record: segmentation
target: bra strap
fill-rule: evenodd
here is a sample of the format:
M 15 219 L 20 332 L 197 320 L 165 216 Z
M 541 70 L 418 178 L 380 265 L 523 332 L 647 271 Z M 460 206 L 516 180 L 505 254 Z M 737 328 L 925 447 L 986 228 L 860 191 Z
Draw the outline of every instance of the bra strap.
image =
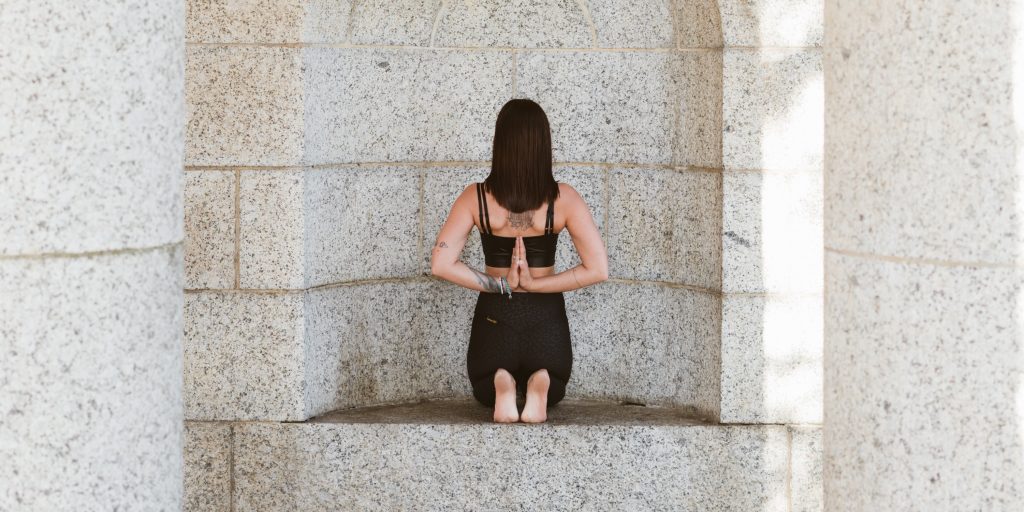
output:
M 482 183 L 477 183 L 478 206 L 481 224 L 484 233 L 491 234 L 488 210 L 487 212 L 486 198 L 482 188 Z
M 545 234 L 550 234 L 553 232 L 553 228 L 554 210 L 553 211 L 554 200 L 553 199 L 549 201 L 548 206 L 546 222 L 545 229 Z

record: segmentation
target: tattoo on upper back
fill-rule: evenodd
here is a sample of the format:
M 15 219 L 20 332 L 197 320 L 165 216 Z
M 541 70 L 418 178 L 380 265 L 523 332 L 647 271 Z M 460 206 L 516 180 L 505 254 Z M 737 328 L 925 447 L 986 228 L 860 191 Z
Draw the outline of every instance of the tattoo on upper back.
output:
M 532 223 L 534 212 L 534 210 L 529 210 L 524 212 L 516 213 L 509 211 L 508 214 L 508 220 L 510 225 L 513 229 L 522 230 L 532 227 Z

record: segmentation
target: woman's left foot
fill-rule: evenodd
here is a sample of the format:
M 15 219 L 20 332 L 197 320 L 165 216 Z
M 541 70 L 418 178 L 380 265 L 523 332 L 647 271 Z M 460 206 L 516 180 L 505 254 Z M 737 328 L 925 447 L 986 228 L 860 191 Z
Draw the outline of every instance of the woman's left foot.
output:
M 526 403 L 520 417 L 521 421 L 529 423 L 540 423 L 546 421 L 547 396 L 550 384 L 550 379 L 546 369 L 542 369 L 535 372 L 528 380 L 526 396 Z

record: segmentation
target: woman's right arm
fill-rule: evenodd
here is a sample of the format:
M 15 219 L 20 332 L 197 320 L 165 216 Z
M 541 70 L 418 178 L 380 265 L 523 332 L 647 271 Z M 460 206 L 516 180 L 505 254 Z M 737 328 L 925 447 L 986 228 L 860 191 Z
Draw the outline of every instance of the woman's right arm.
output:
M 575 267 L 549 276 L 534 277 L 527 291 L 538 293 L 551 293 L 574 290 L 608 280 L 608 265 L 606 249 L 590 210 L 585 201 L 571 185 L 562 183 L 560 192 L 565 199 L 561 202 L 566 213 L 566 226 L 582 262 Z

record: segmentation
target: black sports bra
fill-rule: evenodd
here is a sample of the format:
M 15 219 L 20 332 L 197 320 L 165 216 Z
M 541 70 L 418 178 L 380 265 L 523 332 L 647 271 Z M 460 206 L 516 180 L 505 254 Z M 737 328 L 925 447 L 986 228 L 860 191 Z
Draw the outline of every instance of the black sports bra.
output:
M 481 183 L 477 183 L 476 187 L 481 221 L 480 234 L 486 265 L 493 267 L 511 267 L 511 256 L 517 237 L 507 237 L 495 235 L 491 232 L 486 197 Z M 550 200 L 548 205 L 545 229 L 545 235 L 523 236 L 527 262 L 530 267 L 548 267 L 554 265 L 558 239 L 560 233 L 553 233 L 554 211 L 554 200 Z

